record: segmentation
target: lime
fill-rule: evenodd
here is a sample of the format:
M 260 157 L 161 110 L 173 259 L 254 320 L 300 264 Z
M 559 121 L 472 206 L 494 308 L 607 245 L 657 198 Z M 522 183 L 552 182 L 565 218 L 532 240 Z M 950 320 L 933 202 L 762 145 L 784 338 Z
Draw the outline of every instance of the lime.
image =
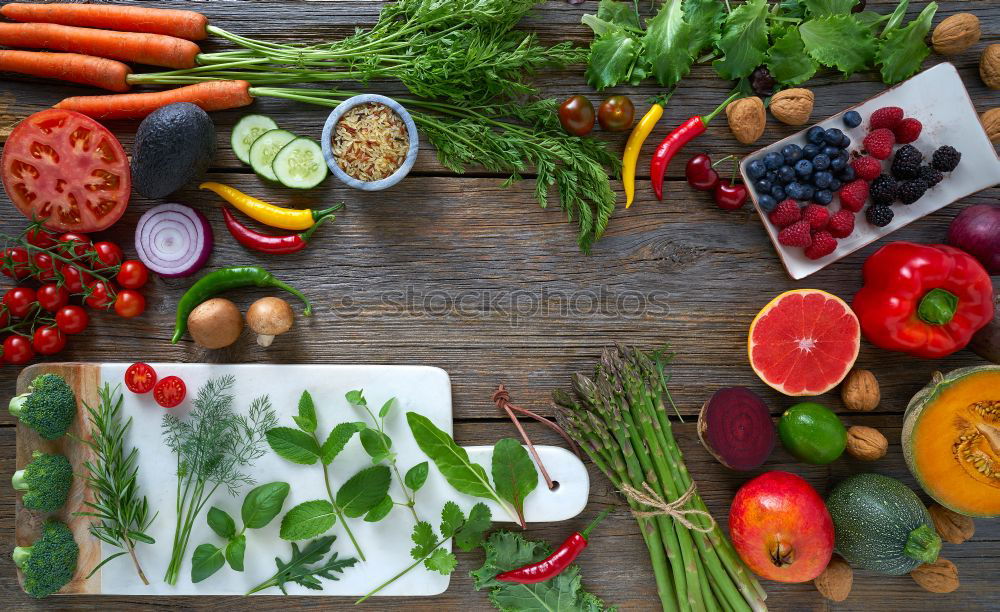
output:
M 795 405 L 786 410 L 779 420 L 778 431 L 782 444 L 793 456 L 804 462 L 814 464 L 827 464 L 837 459 L 845 450 L 847 434 L 845 427 L 835 413 L 821 404 L 810 402 L 804 402 Z

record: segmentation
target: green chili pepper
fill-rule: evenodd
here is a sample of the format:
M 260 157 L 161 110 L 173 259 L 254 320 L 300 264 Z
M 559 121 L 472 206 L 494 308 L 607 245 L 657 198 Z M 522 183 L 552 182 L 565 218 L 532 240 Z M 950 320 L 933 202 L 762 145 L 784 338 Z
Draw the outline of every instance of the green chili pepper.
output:
M 219 294 L 237 288 L 254 286 L 259 287 L 276 287 L 289 292 L 301 299 L 305 303 L 304 315 L 309 316 L 313 313 L 310 302 L 300 291 L 278 279 L 265 269 L 254 266 L 239 266 L 219 269 L 204 276 L 188 289 L 178 302 L 174 333 L 171 342 L 176 344 L 187 330 L 187 320 L 190 314 L 198 305 Z

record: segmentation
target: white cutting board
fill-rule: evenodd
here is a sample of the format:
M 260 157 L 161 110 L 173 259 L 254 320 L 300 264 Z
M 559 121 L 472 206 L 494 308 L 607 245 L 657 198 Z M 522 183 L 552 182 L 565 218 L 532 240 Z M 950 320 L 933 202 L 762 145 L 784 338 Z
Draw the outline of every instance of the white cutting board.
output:
M 199 584 L 190 583 L 190 556 L 199 544 L 209 542 L 221 547 L 225 543 L 210 530 L 205 519 L 208 507 L 216 505 L 239 521 L 241 501 L 249 486 L 235 498 L 220 489 L 196 521 L 178 584 L 169 587 L 162 580 L 170 555 L 175 522 L 176 458 L 162 442 L 160 428 L 163 411 L 149 394 L 139 396 L 125 390 L 124 415 L 134 418 L 127 444 L 139 448 L 140 488 L 159 515 L 147 533 L 158 542 L 154 545 L 139 545 L 137 552 L 151 585 L 143 586 L 126 555 L 111 561 L 99 572 L 99 586 L 88 591 L 120 595 L 241 595 L 276 572 L 274 557 L 290 558 L 290 544 L 277 536 L 281 517 L 292 507 L 304 501 L 327 498 L 319 465 L 294 465 L 270 451 L 255 463 L 252 473 L 258 484 L 276 481 L 287 481 L 292 487 L 281 513 L 265 529 L 249 530 L 244 573 L 225 567 Z M 234 409 L 245 413 L 253 397 L 268 394 L 282 426 L 291 426 L 301 391 L 308 389 L 316 402 L 319 436 L 324 437 L 338 422 L 368 420 L 365 413 L 349 406 L 343 396 L 352 389 L 363 389 L 369 404 L 377 409 L 392 396 L 398 403 L 386 422 L 401 473 L 428 458 L 419 450 L 406 424 L 405 413 L 412 410 L 424 415 L 445 432 L 453 431 L 450 378 L 442 369 L 419 366 L 239 365 L 152 363 L 159 376 L 179 375 L 188 386 L 188 398 L 172 412 L 184 419 L 199 388 L 209 379 L 229 374 L 236 376 Z M 338 581 L 323 580 L 323 591 L 315 591 L 290 583 L 286 587 L 290 595 L 361 596 L 411 564 L 410 554 L 413 518 L 405 508 L 398 507 L 381 523 L 366 523 L 360 519 L 347 519 L 368 560 L 345 570 Z M 570 519 L 584 509 L 589 493 L 589 477 L 583 463 L 569 451 L 560 447 L 537 446 L 551 477 L 560 484 L 554 492 L 547 489 L 543 480 L 524 502 L 527 522 L 548 522 Z M 441 508 L 447 500 L 454 500 L 466 511 L 481 500 L 455 492 L 430 461 L 430 476 L 416 496 L 416 514 L 438 528 Z M 419 567 L 379 593 L 383 596 L 430 596 L 446 591 L 451 578 Z M 372 463 L 355 437 L 330 467 L 334 491 L 353 474 Z M 357 556 L 338 522 L 326 535 L 338 535 L 333 549 L 343 558 Z M 101 382 L 121 383 L 127 364 L 100 364 L 99 369 Z M 468 447 L 470 457 L 489 471 L 492 447 Z M 518 436 L 513 426 L 497 425 L 496 438 Z M 506 513 L 488 501 L 495 522 L 510 521 Z M 403 497 L 395 480 L 389 492 L 398 500 Z M 103 557 L 118 551 L 103 543 Z M 276 587 L 260 594 L 281 595 Z

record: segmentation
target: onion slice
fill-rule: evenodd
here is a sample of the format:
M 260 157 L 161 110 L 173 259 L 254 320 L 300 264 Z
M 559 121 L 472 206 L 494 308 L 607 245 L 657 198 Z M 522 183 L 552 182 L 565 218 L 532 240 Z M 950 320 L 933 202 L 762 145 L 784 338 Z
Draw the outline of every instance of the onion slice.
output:
M 151 270 L 163 277 L 170 278 L 190 276 L 204 266 L 213 247 L 213 233 L 207 220 L 203 214 L 187 206 L 174 203 L 169 203 L 156 206 L 142 215 L 136 228 L 135 243 L 139 259 Z
M 758 395 L 743 387 L 720 388 L 703 406 L 698 419 L 698 434 L 703 445 L 722 465 L 737 471 L 753 470 L 763 464 L 775 447 L 777 435 L 766 404 Z

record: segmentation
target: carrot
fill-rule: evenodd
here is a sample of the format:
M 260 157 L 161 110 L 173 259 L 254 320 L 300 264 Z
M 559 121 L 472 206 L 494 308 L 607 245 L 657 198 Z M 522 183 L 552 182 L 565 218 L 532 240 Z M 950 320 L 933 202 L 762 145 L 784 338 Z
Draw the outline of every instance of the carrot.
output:
M 132 71 L 128 66 L 118 61 L 71 53 L 58 53 L 4 50 L 0 50 L 0 72 L 9 72 L 94 86 L 113 91 L 122 92 L 128 91 L 130 86 L 127 82 L 127 77 Z
M 100 4 L 45 4 L 9 3 L 0 8 L 0 14 L 13 21 L 55 24 L 167 35 L 190 40 L 201 40 L 207 37 L 206 27 L 209 20 L 203 15 L 192 11 Z
M 198 45 L 190 41 L 164 35 L 143 33 L 127 33 L 42 23 L 0 23 L 0 45 L 22 48 L 39 48 L 59 51 L 76 52 L 102 57 L 145 64 L 181 69 L 194 67 L 199 50 Z
M 96 119 L 138 119 L 143 118 L 160 107 L 179 102 L 190 102 L 207 111 L 225 110 L 250 105 L 253 100 L 249 92 L 250 83 L 235 79 L 234 81 L 214 81 L 196 84 L 165 91 L 111 95 L 69 97 L 56 104 L 55 108 L 76 111 Z

